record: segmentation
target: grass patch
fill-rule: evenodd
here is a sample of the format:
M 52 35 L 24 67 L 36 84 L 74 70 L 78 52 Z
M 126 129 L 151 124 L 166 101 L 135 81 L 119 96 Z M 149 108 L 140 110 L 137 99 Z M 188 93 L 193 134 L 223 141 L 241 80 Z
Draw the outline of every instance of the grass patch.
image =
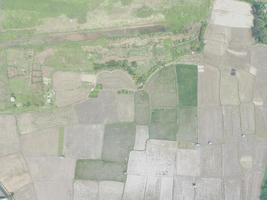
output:
M 197 1 L 186 1 L 182 2 L 177 5 L 170 8 L 170 9 L 166 10 L 164 14 L 165 14 L 166 23 L 167 27 L 174 32 L 180 32 L 184 30 L 193 24 L 196 23 L 200 22 L 206 19 L 209 14 L 212 1 L 213 0 L 199 0 Z
M 11 95 L 12 97 L 13 95 L 16 99 L 16 104 L 18 108 L 25 107 L 29 108 L 34 107 L 39 107 L 44 105 L 44 101 L 43 94 L 40 92 L 33 91 L 30 86 L 30 83 L 25 79 L 10 79 L 9 82 L 9 87 Z
M 100 0 L 47 0 L 43 1 L 29 0 L 3 0 L 2 4 L 4 12 L 6 18 L 4 24 L 4 28 L 8 29 L 13 28 L 23 28 L 32 27 L 40 23 L 43 19 L 51 17 L 57 17 L 61 15 L 65 15 L 70 18 L 74 18 L 78 20 L 78 22 L 82 23 L 86 21 L 86 16 L 87 12 L 95 9 L 104 1 Z
M 34 34 L 34 30 L 22 30 L 20 31 L 9 31 L 1 32 L 0 35 L 0 42 L 6 42 L 12 40 L 19 40 L 29 38 Z
M 52 56 L 47 59 L 46 64 L 58 70 L 69 71 L 92 71 L 92 63 L 86 52 L 82 50 L 81 46 L 75 45 L 71 46 L 65 46 L 56 48 L 56 54 Z
M 64 127 L 60 127 L 59 129 L 59 133 L 58 146 L 58 154 L 59 156 L 64 155 L 64 145 L 65 131 Z
M 75 175 L 75 179 L 85 180 L 106 181 L 118 181 L 122 182 L 125 181 L 126 177 L 124 173 L 126 170 L 126 164 L 119 163 L 107 161 L 97 160 L 78 160 L 76 163 Z
M 176 65 L 176 69 L 178 88 L 179 104 L 182 106 L 197 106 L 197 91 L 198 75 L 197 66 L 195 65 L 190 65 L 178 64 L 180 65 Z

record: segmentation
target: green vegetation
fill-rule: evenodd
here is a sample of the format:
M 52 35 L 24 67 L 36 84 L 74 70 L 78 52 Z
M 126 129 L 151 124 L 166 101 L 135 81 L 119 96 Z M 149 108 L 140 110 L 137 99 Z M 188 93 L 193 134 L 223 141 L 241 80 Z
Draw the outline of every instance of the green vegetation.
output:
M 65 15 L 68 17 L 77 19 L 81 23 L 86 21 L 86 16 L 87 12 L 93 10 L 99 6 L 104 0 L 47 0 L 43 1 L 29 0 L 3 0 L 3 8 L 5 11 L 4 13 L 6 18 L 4 22 L 3 27 L 7 29 L 18 28 L 23 28 L 32 27 L 40 23 L 42 19 L 50 17 L 57 17 L 61 15 Z
M 64 127 L 60 127 L 59 129 L 59 133 L 58 146 L 58 154 L 59 156 L 64 155 L 64 145 L 65 131 Z
M 110 180 L 111 181 L 117 181 L 124 182 L 126 178 L 124 173 L 126 170 L 126 165 L 121 163 L 107 161 L 97 160 L 78 160 L 76 163 L 75 175 L 75 179 L 88 180 L 92 180 L 101 181 L 105 180 L 106 181 Z
M 135 15 L 140 18 L 145 18 L 151 16 L 154 12 L 152 8 L 145 6 L 144 6 L 140 8 L 136 11 Z
M 266 200 L 267 198 L 267 169 L 266 167 L 265 174 L 265 175 L 263 179 L 261 189 L 260 200 Z
M 154 109 L 153 111 L 152 109 L 151 119 L 151 123 L 170 123 L 175 122 L 176 124 L 177 120 L 177 110 L 175 109 Z
M 69 46 L 67 45 L 60 47 L 56 48 L 56 50 L 55 55 L 52 56 L 47 59 L 46 64 L 56 69 L 66 71 L 92 71 L 92 63 L 86 52 L 78 45 L 73 45 Z
M 178 128 L 177 119 L 177 109 L 175 108 L 171 109 L 156 109 L 152 110 L 151 119 L 151 123 L 149 127 L 149 134 L 150 138 L 155 139 L 159 139 L 175 141 Z
M 134 61 L 129 63 L 128 60 L 117 60 L 119 61 L 113 60 L 111 60 L 107 62 L 102 64 L 103 63 L 95 63 L 94 66 L 94 70 L 99 71 L 106 69 L 108 70 L 121 69 L 125 70 L 126 71 L 131 75 L 135 75 L 136 70 L 137 66 L 137 63 Z
M 182 106 L 197 106 L 197 89 L 198 75 L 197 66 L 195 65 L 186 65 L 180 64 L 176 66 L 176 70 L 178 87 L 179 99 L 179 104 Z
M 99 93 L 102 91 L 103 87 L 103 85 L 102 84 L 98 84 L 94 87 L 96 88 L 92 88 L 94 89 L 90 92 L 89 97 L 94 98 L 98 97 Z
M 252 2 L 251 0 L 253 10 L 254 18 L 254 25 L 252 29 L 253 36 L 254 36 L 257 42 L 263 43 L 267 44 L 267 11 L 266 13 L 267 7 L 267 2 L 265 1 L 259 1 L 253 0 Z
M 29 38 L 33 35 L 34 31 L 32 30 L 23 30 L 19 31 L 9 31 L 1 32 L 0 35 L 0 42 L 5 42 L 13 40 L 25 39 Z
M 28 107 L 28 108 L 32 107 L 36 107 L 43 106 L 44 104 L 44 99 L 42 95 L 42 94 L 32 90 L 29 84 L 28 80 L 22 79 L 10 79 L 9 82 L 9 87 L 11 94 L 12 97 L 13 95 L 16 99 L 16 106 L 19 108 L 24 107 Z
M 210 9 L 212 1 L 213 0 L 202 0 L 200 1 L 187 1 L 181 2 L 177 5 L 165 11 L 166 24 L 170 29 L 171 30 L 175 32 L 179 32 L 183 31 L 187 28 L 195 23 L 200 23 L 201 21 L 205 21 L 205 20 L 209 14 Z

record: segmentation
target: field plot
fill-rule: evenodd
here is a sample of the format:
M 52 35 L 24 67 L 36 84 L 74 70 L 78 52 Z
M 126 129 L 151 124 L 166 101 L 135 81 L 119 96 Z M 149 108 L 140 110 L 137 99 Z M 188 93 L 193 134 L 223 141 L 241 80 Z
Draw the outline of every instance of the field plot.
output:
M 176 136 L 178 128 L 177 119 L 177 110 L 175 109 L 154 109 L 153 111 L 152 109 L 151 119 L 151 123 L 149 129 L 149 134 L 151 139 L 157 139 L 172 140 L 176 140 Z
M 176 107 L 178 103 L 177 97 L 176 80 L 176 76 L 175 67 L 167 67 L 162 69 L 158 72 L 156 72 L 146 84 L 145 86 L 145 90 L 149 93 L 150 97 L 151 107 L 153 108 Z
M 189 200 L 194 199 L 194 197 L 196 194 L 196 192 L 192 186 L 192 184 L 195 180 L 194 179 L 196 178 L 189 176 L 175 176 L 174 179 L 174 193 L 173 195 L 175 200 Z
M 11 154 L 7 156 L 5 156 L 0 158 L 1 167 L 0 176 L 0 181 L 5 184 L 6 187 L 8 191 L 14 191 L 14 192 L 31 183 L 31 177 L 29 173 L 28 172 L 27 165 L 22 155 L 20 154 Z
M 26 199 L 33 200 L 36 198 L 36 194 L 35 191 L 34 186 L 31 182 L 31 184 L 29 184 L 23 187 L 14 194 L 14 198 L 18 200 L 22 200 Z
M 22 152 L 23 152 L 25 156 L 56 156 L 58 155 L 59 141 L 59 133 L 58 128 L 49 128 L 51 129 L 47 129 L 31 133 L 32 134 L 26 134 L 21 136 L 21 144 Z
M 198 80 L 198 104 L 199 106 L 208 105 L 219 105 L 220 101 L 219 95 L 220 81 L 220 74 L 218 69 L 214 67 L 208 66 L 204 66 L 204 72 L 199 73 Z M 212 84 L 209 83 L 213 82 L 212 83 Z
M 102 125 L 75 125 L 77 126 L 67 127 L 66 129 L 65 138 L 65 142 L 64 155 L 72 157 L 78 159 L 101 159 L 103 141 L 104 133 L 104 126 Z
M 179 126 L 177 134 L 177 139 L 178 143 L 181 147 L 191 145 L 192 143 L 196 143 L 198 139 L 197 130 L 198 123 L 197 116 L 197 108 L 195 107 L 180 107 L 179 110 L 179 115 L 178 122 Z
M 101 181 L 103 180 L 108 181 L 106 180 L 115 181 L 120 181 L 120 182 L 124 181 L 126 177 L 125 176 L 124 172 L 126 171 L 126 165 L 121 163 L 107 161 L 97 160 L 78 160 L 76 164 L 75 177 L 76 179 L 85 180 L 92 180 Z
M 135 123 L 138 124 L 144 125 L 148 125 L 150 121 L 150 104 L 149 95 L 143 90 L 141 90 L 136 92 L 134 97 L 135 109 Z
M 19 150 L 19 140 L 16 129 L 16 119 L 12 116 L 8 116 L 8 115 L 6 116 L 0 116 L 0 156 L 3 156 L 18 152 Z
M 71 196 L 72 194 L 72 188 L 73 186 L 71 181 L 66 182 L 65 180 L 62 185 L 62 180 L 61 182 L 55 181 L 50 181 L 48 182 L 36 182 L 34 186 L 35 186 L 35 191 L 37 195 L 36 195 L 38 200 L 45 200 L 52 196 L 58 200 L 72 200 Z
M 133 150 L 135 141 L 136 128 L 134 123 L 116 123 L 114 124 L 110 124 L 106 125 L 105 129 L 103 147 L 102 155 L 102 159 L 106 161 L 120 162 L 125 163 L 123 162 L 127 162 L 130 151 Z
M 197 66 L 193 65 L 177 65 L 176 68 L 177 80 L 178 86 L 179 100 L 179 104 L 183 106 L 197 106 L 197 89 L 198 75 Z
M 49 128 L 56 127 L 63 127 L 66 125 L 70 125 L 74 123 L 78 123 L 74 112 L 72 108 L 61 108 L 53 110 L 53 112 L 43 111 L 45 112 L 39 112 L 25 113 L 17 115 L 18 124 L 18 128 L 20 132 L 20 134 L 26 134 L 37 131 L 42 130 Z
M 201 172 L 201 176 L 206 177 L 220 177 L 222 174 L 222 147 L 219 145 L 213 145 L 209 146 L 205 146 L 201 148 L 200 153 L 200 160 Z
M 80 77 L 81 75 L 80 73 L 66 72 L 55 72 L 53 75 L 53 88 L 55 92 L 55 105 L 59 107 L 62 107 L 76 103 L 87 100 L 89 95 L 90 91 L 93 87 L 88 84 L 86 84 L 82 81 Z
M 104 200 L 108 199 L 113 200 L 121 200 L 122 195 L 124 186 L 124 184 L 120 182 L 110 181 L 99 181 L 101 182 L 93 181 L 83 180 L 79 180 L 74 182 L 74 200 L 87 200 L 88 198 L 91 200 Z

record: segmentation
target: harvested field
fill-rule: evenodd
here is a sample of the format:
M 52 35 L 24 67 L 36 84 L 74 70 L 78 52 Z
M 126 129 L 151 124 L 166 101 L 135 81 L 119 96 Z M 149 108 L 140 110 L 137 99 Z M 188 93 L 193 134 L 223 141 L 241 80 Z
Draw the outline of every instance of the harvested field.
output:
M 230 69 L 226 71 L 224 71 L 221 73 L 220 90 L 220 96 L 221 104 L 224 105 L 239 105 L 240 103 L 238 88 L 238 81 L 236 77 L 235 76 L 231 76 L 230 71 Z
M 27 165 L 31 174 L 32 178 L 35 183 L 40 182 L 47 185 L 50 182 L 56 182 L 61 185 L 61 183 L 63 187 L 65 182 L 72 182 L 72 181 L 74 177 L 75 164 L 75 160 L 73 159 L 67 158 L 63 159 L 59 157 L 51 156 L 38 156 L 40 157 L 35 156 L 31 156 L 26 158 L 27 162 Z
M 223 142 L 223 117 L 222 108 L 219 106 L 205 106 L 207 107 L 202 107 L 198 109 L 198 134 L 199 142 L 205 144 L 207 144 L 209 140 L 210 141 L 215 144 L 219 144 Z
M 214 24 L 223 26 L 234 27 L 245 28 L 249 28 L 253 26 L 253 16 L 251 11 L 251 7 L 248 3 L 239 1 L 215 1 L 215 2 L 211 18 L 211 23 Z
M 199 106 L 212 105 L 219 105 L 220 101 L 219 95 L 220 81 L 220 74 L 218 69 L 214 67 L 208 66 L 204 66 L 204 71 L 199 73 L 198 76 L 198 104 Z M 212 84 L 209 83 L 213 82 L 212 83 Z
M 75 113 L 72 108 L 58 108 L 60 109 L 55 109 L 51 112 L 46 111 L 44 112 L 39 112 L 25 113 L 17 115 L 18 127 L 20 134 L 26 134 L 37 131 L 49 128 L 56 127 L 61 127 L 63 126 L 77 123 L 77 121 Z
M 6 187 L 8 191 L 13 191 L 15 192 L 25 186 L 31 183 L 31 177 L 28 171 L 26 162 L 21 154 L 10 154 L 10 155 L 2 157 L 0 157 L 1 168 L 0 175 L 0 180 Z
M 104 133 L 104 126 L 102 125 L 78 125 L 69 127 L 66 128 L 65 137 L 65 145 L 64 152 L 65 156 L 70 157 L 72 157 L 76 159 L 101 159 L 102 155 L 102 149 Z
M 15 117 L 7 115 L 5 116 L 0 116 L 0 157 L 3 156 L 18 152 L 19 150 L 19 138 L 17 134 L 16 125 L 16 121 Z
M 177 134 L 177 139 L 178 143 L 181 147 L 185 145 L 191 145 L 192 143 L 196 143 L 198 139 L 197 127 L 198 127 L 197 108 L 195 107 L 180 107 L 179 111 L 179 115 L 178 122 L 179 126 Z
M 99 181 L 101 182 L 86 180 L 76 180 L 74 184 L 74 200 L 87 200 L 88 198 L 91 200 L 104 200 L 108 199 L 111 200 L 121 200 L 122 195 L 123 193 L 124 185 L 122 182 L 110 181 Z
M 21 143 L 22 151 L 25 156 L 57 156 L 58 154 L 59 139 L 59 135 L 58 128 L 52 128 L 44 130 L 43 130 L 31 133 L 32 134 L 26 134 L 21 136 Z

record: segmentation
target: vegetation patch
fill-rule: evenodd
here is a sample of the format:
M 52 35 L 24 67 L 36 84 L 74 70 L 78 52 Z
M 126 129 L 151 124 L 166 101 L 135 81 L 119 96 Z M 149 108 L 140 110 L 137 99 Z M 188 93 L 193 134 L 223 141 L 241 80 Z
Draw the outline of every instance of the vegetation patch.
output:
M 69 71 L 92 71 L 92 63 L 87 53 L 82 49 L 80 45 L 67 45 L 65 46 L 59 46 L 59 47 L 54 50 L 56 50 L 55 54 L 47 59 L 46 64 L 58 70 Z
M 179 104 L 182 106 L 197 106 L 197 91 L 198 75 L 197 66 L 195 65 L 190 65 L 178 64 L 180 65 L 176 65 L 176 69 L 178 88 L 179 100 Z
M 254 25 L 252 29 L 253 36 L 254 36 L 257 42 L 263 43 L 267 44 L 267 11 L 266 13 L 267 7 L 267 2 L 265 1 L 258 1 L 254 0 L 249 2 L 251 2 L 252 3 L 252 7 L 254 16 Z
M 16 101 L 15 102 L 16 107 L 20 108 L 25 107 L 37 107 L 42 106 L 44 105 L 44 101 L 43 94 L 40 92 L 33 91 L 30 86 L 30 84 L 28 80 L 22 79 L 16 78 L 18 79 L 10 79 L 9 82 L 9 87 L 11 95 L 12 96 L 14 97 Z
M 261 189 L 260 200 L 266 200 L 267 198 L 267 168 L 265 171 L 265 175 L 263 179 Z
M 3 0 L 2 5 L 5 11 L 4 13 L 6 18 L 4 24 L 4 28 L 8 29 L 13 28 L 23 28 L 32 27 L 40 23 L 42 19 L 53 17 L 57 17 L 63 15 L 65 15 L 70 18 L 75 18 L 81 23 L 86 21 L 86 16 L 87 12 L 93 10 L 99 6 L 103 1 L 101 0 L 67 0 L 69 1 L 63 0 L 47 0 L 43 1 L 29 0 Z
M 102 91 L 103 87 L 103 85 L 101 84 L 97 84 L 90 93 L 89 96 L 89 97 L 94 98 L 98 97 L 99 93 Z
M 126 168 L 126 164 L 114 162 L 98 160 L 77 160 L 76 164 L 75 175 L 75 179 L 85 180 L 106 181 L 117 181 L 121 182 L 125 181 L 126 177 L 125 176 Z
M 200 23 L 201 21 L 205 21 L 205 20 L 209 14 L 210 8 L 211 8 L 212 0 L 204 0 L 198 1 L 200 0 L 196 1 L 187 1 L 181 2 L 178 4 L 165 11 L 166 26 L 170 28 L 169 29 L 175 32 L 179 32 L 183 31 L 187 28 L 195 23 Z
M 142 6 L 144 7 L 139 8 L 135 13 L 136 16 L 140 18 L 145 18 L 150 16 L 154 13 L 153 9 L 147 6 Z

